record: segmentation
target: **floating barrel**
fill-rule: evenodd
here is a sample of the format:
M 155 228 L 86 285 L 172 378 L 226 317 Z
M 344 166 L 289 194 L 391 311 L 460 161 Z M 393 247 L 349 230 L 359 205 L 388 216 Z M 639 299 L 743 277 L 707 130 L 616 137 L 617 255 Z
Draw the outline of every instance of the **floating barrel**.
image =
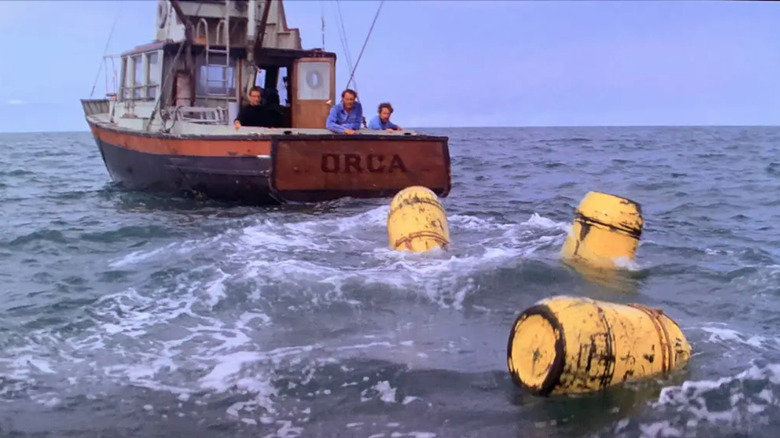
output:
M 436 247 L 446 247 L 449 243 L 449 236 L 448 225 L 445 211 L 434 192 L 427 188 L 420 186 L 412 186 L 399 191 L 391 202 L 387 220 L 388 237 L 391 248 L 395 250 L 408 250 L 414 252 L 423 252 Z
M 687 362 L 692 350 L 677 324 L 659 310 L 636 304 L 618 304 L 583 298 L 559 296 L 540 301 L 520 314 L 510 333 L 507 349 L 509 371 L 515 383 L 536 395 L 544 396 L 552 394 L 593 392 L 633 379 L 666 374 Z
M 631 200 L 600 192 L 588 192 L 576 210 L 571 232 L 567 237 L 562 249 L 562 257 L 566 260 L 576 262 L 582 262 L 598 268 L 616 268 L 615 260 L 619 258 L 633 259 L 642 232 L 643 222 L 640 205 Z

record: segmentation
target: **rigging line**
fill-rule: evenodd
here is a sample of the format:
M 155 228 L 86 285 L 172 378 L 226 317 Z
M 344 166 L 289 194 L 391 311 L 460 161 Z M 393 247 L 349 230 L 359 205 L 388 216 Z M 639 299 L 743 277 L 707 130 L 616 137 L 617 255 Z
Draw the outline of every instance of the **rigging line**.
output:
M 337 26 L 343 50 L 345 54 L 345 59 L 347 63 L 347 66 L 350 71 L 353 69 L 353 65 L 351 55 L 349 48 L 343 17 L 341 11 L 340 4 L 339 0 L 336 0 L 337 10 L 337 20 L 341 27 Z M 357 84 L 355 80 L 355 88 L 357 91 Z
M 351 69 L 352 64 L 351 55 L 349 47 L 348 40 L 345 27 L 344 26 L 344 22 L 339 0 L 336 0 L 337 10 L 342 38 L 343 38 L 342 43 L 344 47 L 346 56 Z
M 105 56 L 106 56 L 111 39 L 119 19 L 122 6 L 122 2 L 120 2 L 118 7 L 116 16 L 111 28 L 104 50 L 103 57 L 100 64 L 90 93 L 90 97 L 92 97 L 94 93 L 99 77 L 100 72 L 105 62 Z
M 380 3 L 368 33 L 364 42 L 349 79 L 347 86 L 353 81 L 354 75 L 358 65 L 372 32 L 384 2 L 383 0 Z
M 165 92 L 172 84 L 172 80 L 174 69 L 177 65 L 177 62 L 185 46 L 190 46 L 188 41 L 181 42 L 170 66 L 164 81 L 161 85 L 159 89 L 155 105 L 150 115 L 147 129 L 151 127 L 154 120 L 157 114 L 162 111 L 161 108 Z

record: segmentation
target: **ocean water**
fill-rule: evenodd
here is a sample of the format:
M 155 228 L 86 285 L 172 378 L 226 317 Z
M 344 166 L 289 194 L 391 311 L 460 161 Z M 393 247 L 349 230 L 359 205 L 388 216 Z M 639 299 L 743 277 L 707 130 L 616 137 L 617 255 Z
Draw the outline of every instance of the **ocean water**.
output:
M 312 206 L 253 208 L 124 191 L 111 182 L 89 133 L 2 134 L 0 143 L 0 436 L 73 437 L 565 437 L 775 437 L 780 417 L 780 128 L 741 127 L 434 129 L 425 131 L 450 136 L 454 189 L 444 201 L 453 245 L 449 250 L 414 255 L 389 251 L 385 226 L 389 200 L 344 200 Z M 542 298 L 561 294 L 659 307 L 679 323 L 695 353 L 685 368 L 666 379 L 650 379 L 583 396 L 536 398 L 513 385 L 506 366 L 506 342 L 517 314 Z M 640 202 L 646 223 L 635 265 L 610 285 L 588 280 L 560 263 L 559 252 L 580 199 L 590 190 L 605 191 Z

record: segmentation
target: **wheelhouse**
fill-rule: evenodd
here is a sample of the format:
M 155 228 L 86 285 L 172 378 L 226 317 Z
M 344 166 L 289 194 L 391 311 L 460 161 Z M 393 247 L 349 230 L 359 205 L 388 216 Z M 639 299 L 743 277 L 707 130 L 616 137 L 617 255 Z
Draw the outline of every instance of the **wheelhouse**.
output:
M 335 53 L 317 49 L 301 50 L 299 37 L 285 40 L 293 30 L 287 29 L 283 19 L 284 10 L 277 11 L 283 18 L 275 23 L 267 15 L 275 6 L 267 0 L 260 9 L 265 12 L 257 33 L 263 37 L 254 37 L 250 24 L 255 20 L 247 10 L 258 9 L 255 2 L 200 2 L 161 2 L 158 14 L 158 23 L 170 20 L 181 26 L 190 26 L 190 36 L 174 43 L 168 39 L 137 47 L 122 54 L 119 88 L 116 99 L 124 114 L 153 118 L 157 115 L 202 124 L 228 125 L 237 116 L 240 106 L 245 103 L 250 89 L 255 86 L 262 88 L 263 102 L 281 113 L 284 128 L 324 128 L 327 115 L 335 99 Z M 194 3 L 223 8 L 219 10 L 199 9 L 198 15 L 189 16 L 185 12 L 183 21 L 175 11 L 168 11 L 162 5 L 175 5 L 177 10 L 184 10 L 187 3 Z

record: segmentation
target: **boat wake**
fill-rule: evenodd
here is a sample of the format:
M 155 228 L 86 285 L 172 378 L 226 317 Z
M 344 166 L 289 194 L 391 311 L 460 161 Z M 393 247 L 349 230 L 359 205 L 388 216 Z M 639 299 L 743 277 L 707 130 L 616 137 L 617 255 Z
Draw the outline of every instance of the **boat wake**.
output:
M 297 386 L 305 385 L 325 368 L 361 357 L 422 368 L 442 366 L 457 346 L 430 349 L 424 345 L 442 341 L 440 334 L 421 336 L 409 322 L 390 333 L 377 330 L 380 318 L 397 318 L 396 312 L 430 313 L 432 309 L 460 313 L 468 296 L 479 290 L 472 276 L 531 258 L 554 259 L 569 227 L 534 214 L 523 223 L 513 224 L 466 215 L 450 216 L 451 248 L 422 254 L 390 251 L 385 226 L 387 207 L 379 207 L 353 216 L 312 220 L 293 220 L 283 213 L 258 218 L 256 222 L 201 239 L 181 241 L 106 261 L 105 270 L 150 271 L 149 279 L 138 286 L 106 295 L 89 305 L 80 317 L 55 329 L 32 330 L 29 336 L 12 340 L 0 361 L 0 367 L 15 385 L 5 385 L 2 391 L 55 407 L 71 397 L 97 396 L 114 385 L 138 387 L 174 395 L 180 409 L 165 415 L 189 416 L 193 406 L 222 406 L 229 422 L 240 418 L 244 424 L 305 421 L 305 402 L 289 400 Z M 342 384 L 360 388 L 361 399 L 406 404 L 416 400 L 414 395 L 396 397 L 387 380 L 365 376 Z M 150 401 L 150 411 L 160 408 Z

